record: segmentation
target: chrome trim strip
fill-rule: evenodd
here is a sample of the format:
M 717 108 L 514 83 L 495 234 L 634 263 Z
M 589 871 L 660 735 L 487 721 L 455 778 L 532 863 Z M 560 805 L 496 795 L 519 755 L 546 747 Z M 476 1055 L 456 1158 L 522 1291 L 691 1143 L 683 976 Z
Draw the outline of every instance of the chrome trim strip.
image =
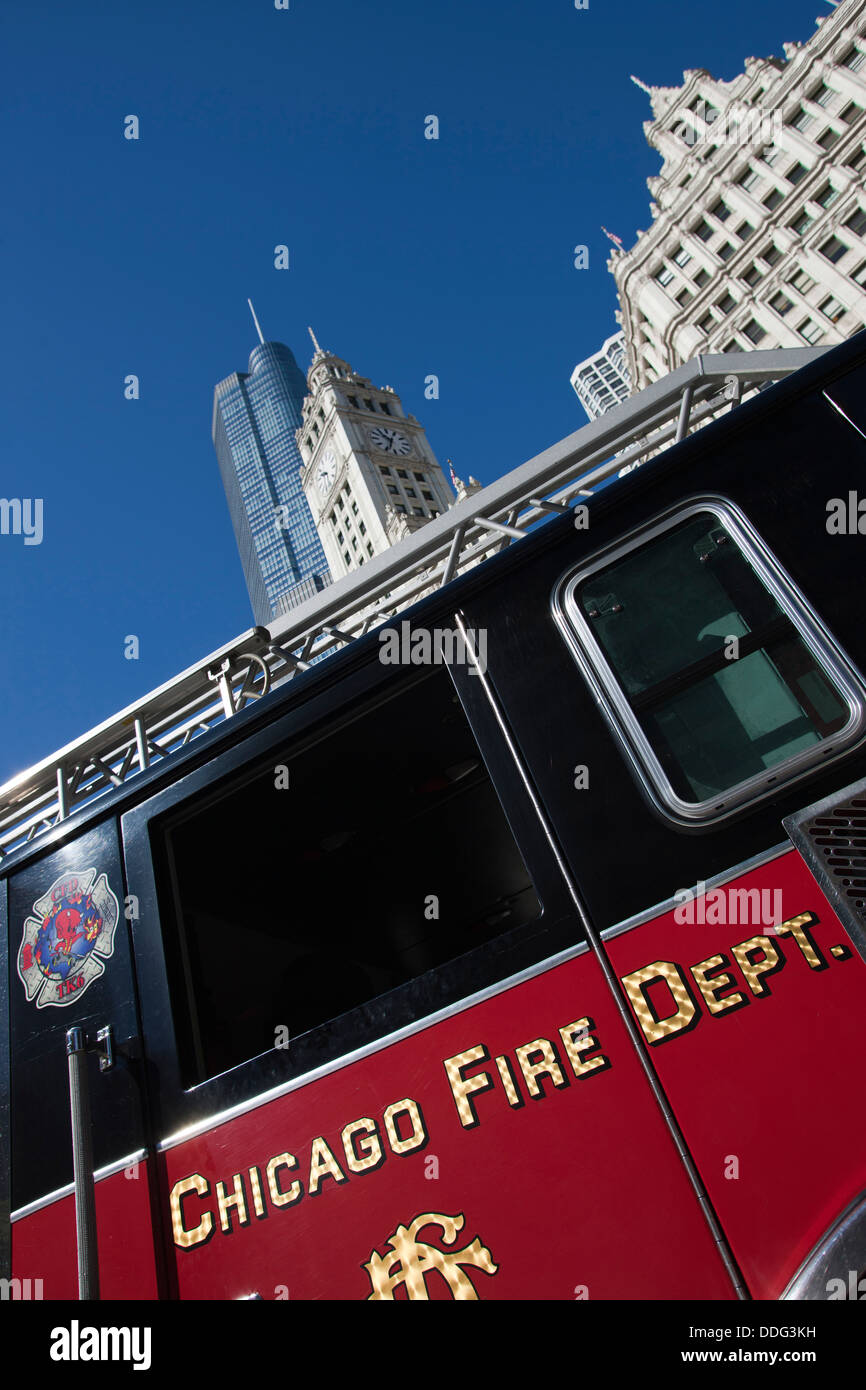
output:
M 11 1223 L 20 1220 L 57 1201 L 74 1194 L 75 1188 L 73 1181 L 62 1187 L 12 1212 L 10 1216 Z M 143 1148 L 94 1171 L 94 1182 L 100 1181 L 127 1167 L 146 1159 L 149 1151 Z
M 586 942 L 582 942 L 543 961 L 443 1008 L 438 1011 L 306 1073 L 269 1089 L 248 1100 L 196 1122 L 160 1141 L 156 1147 L 158 1152 L 165 1152 L 174 1147 L 307 1085 L 424 1030 L 587 952 L 590 948 Z
M 610 729 L 651 803 L 669 822 L 694 828 L 718 824 L 748 805 L 773 796 L 778 789 L 836 760 L 866 736 L 866 691 L 858 671 L 737 505 L 720 495 L 707 493 L 683 500 L 623 538 L 617 538 L 576 567 L 572 566 L 556 581 L 551 600 L 553 616 Z M 728 790 L 720 797 L 692 803 L 677 796 L 598 641 L 575 600 L 576 587 L 607 564 L 639 548 L 695 514 L 710 511 L 731 532 L 739 548 L 822 669 L 830 675 L 849 707 L 849 718 L 843 729 L 826 741 L 788 758 Z
M 703 882 L 708 890 L 718 887 L 776 858 L 792 852 L 792 845 L 787 841 L 781 843 L 769 850 L 751 857 Z M 606 941 L 625 933 L 673 909 L 678 904 L 675 895 L 611 927 L 604 929 L 601 934 L 602 940 Z
M 781 1295 L 779 1301 L 828 1301 L 828 1285 L 831 1280 L 841 1280 L 846 1290 L 846 1299 L 850 1299 L 852 1278 L 855 1298 L 860 1301 L 858 1282 L 866 1271 L 866 1190 L 860 1192 L 820 1239 L 800 1267 Z M 866 1278 L 863 1282 L 863 1296 L 866 1297 Z

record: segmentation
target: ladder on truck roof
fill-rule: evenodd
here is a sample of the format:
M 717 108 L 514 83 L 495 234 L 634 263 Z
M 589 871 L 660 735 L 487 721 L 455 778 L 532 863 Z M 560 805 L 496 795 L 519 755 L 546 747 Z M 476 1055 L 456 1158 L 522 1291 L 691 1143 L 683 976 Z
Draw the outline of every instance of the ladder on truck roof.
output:
M 828 349 L 815 347 L 700 355 L 448 510 L 396 545 L 264 627 L 254 627 L 0 788 L 0 861 L 68 817 L 73 811 L 172 753 L 323 656 L 353 640 L 482 559 L 522 537 L 549 514 L 567 511 L 600 484 L 684 437 L 690 428 L 707 422 L 725 406 L 802 368 Z M 733 400 L 724 390 L 731 377 L 738 382 Z

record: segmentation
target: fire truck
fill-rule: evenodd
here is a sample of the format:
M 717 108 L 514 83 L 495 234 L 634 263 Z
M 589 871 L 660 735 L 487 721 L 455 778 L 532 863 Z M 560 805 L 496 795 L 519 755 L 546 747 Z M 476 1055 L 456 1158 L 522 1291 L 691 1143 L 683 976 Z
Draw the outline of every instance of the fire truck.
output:
M 0 905 L 3 927 L 0 1177 L 2 1276 L 49 1299 L 200 1300 L 756 1300 L 849 1298 L 866 1288 L 866 1115 L 855 1082 L 866 1042 L 866 635 L 861 612 L 866 499 L 866 341 L 862 334 L 840 347 L 699 357 L 489 486 L 266 628 L 258 626 L 0 790 Z

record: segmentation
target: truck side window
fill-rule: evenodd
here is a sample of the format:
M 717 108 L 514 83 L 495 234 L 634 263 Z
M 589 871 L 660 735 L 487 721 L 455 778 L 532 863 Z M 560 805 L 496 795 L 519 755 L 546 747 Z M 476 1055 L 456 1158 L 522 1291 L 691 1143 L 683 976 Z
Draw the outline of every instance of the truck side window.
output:
M 574 650 L 602 697 L 606 714 L 659 804 L 682 820 L 713 820 L 809 769 L 857 739 L 863 730 L 863 704 L 858 678 L 783 573 L 731 507 L 720 504 L 688 508 L 643 532 L 565 582 L 558 616 Z
M 419 679 L 402 676 L 390 696 L 274 753 L 266 765 L 202 796 L 153 828 L 161 915 L 171 972 L 173 1009 L 186 1085 L 195 1084 L 283 1044 L 539 916 L 541 906 L 450 679 L 440 666 Z

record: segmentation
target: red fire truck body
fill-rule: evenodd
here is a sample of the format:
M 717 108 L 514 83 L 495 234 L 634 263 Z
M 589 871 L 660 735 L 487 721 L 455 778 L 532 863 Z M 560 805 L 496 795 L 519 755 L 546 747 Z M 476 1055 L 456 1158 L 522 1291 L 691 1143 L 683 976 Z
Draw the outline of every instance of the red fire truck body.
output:
M 860 610 L 861 536 L 829 528 L 832 502 L 855 491 L 864 466 L 866 347 L 855 339 L 725 416 L 556 519 L 278 688 L 265 699 L 8 855 L 0 884 L 8 954 L 3 1175 L 11 1210 L 11 1278 L 41 1281 L 46 1299 L 78 1296 L 78 1266 L 65 1039 L 74 1026 L 88 1039 L 100 1297 L 126 1299 L 826 1299 L 866 1270 L 866 1117 L 852 1082 L 865 1039 L 866 645 Z M 114 1063 L 101 1071 L 94 1040 L 110 1027 Z

